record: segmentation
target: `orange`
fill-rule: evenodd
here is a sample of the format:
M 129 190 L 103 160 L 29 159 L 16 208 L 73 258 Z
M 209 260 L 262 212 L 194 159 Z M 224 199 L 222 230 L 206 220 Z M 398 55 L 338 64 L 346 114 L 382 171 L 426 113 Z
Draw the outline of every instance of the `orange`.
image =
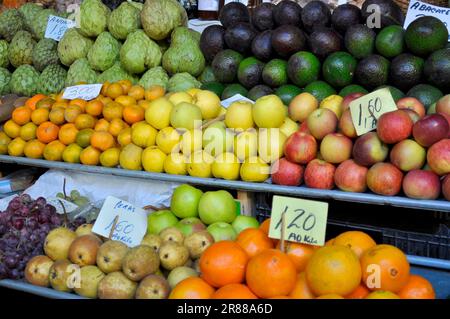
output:
M 254 294 L 261 298 L 269 298 L 277 296 L 290 294 L 293 290 L 296 284 L 297 274 L 295 266 L 288 256 L 280 251 L 275 249 L 267 249 L 250 259 L 247 266 L 246 277 L 247 284 Z
M 17 124 L 12 120 L 8 120 L 3 126 L 3 131 L 11 138 L 15 138 L 19 136 L 20 134 L 20 132 L 21 126 Z
M 110 124 L 107 120 L 103 119 L 99 119 L 101 120 L 98 120 L 94 128 L 95 131 L 108 131 L 109 129 Z
M 127 123 L 131 125 L 131 124 L 144 120 L 145 114 L 144 110 L 141 106 L 135 105 L 129 105 L 131 106 L 126 106 L 123 111 L 123 118 Z
M 308 285 L 315 295 L 336 294 L 343 296 L 348 294 L 355 290 L 361 281 L 361 270 L 358 258 L 352 250 L 344 246 L 332 246 L 328 247 L 322 247 L 314 251 L 307 265 L 305 272 Z
M 212 287 L 206 282 L 202 279 L 197 277 L 188 277 L 180 282 L 174 287 L 169 296 L 169 299 L 211 299 L 211 298 L 215 291 L 213 287 Z
M 139 100 L 138 103 L 138 105 L 144 109 L 145 110 L 146 110 L 150 107 L 151 103 L 151 101 L 147 100 Z
M 50 97 L 47 97 L 40 100 L 36 103 L 36 109 L 45 108 L 50 110 L 55 102 L 55 100 Z
M 100 100 L 98 101 L 102 102 L 102 109 L 103 107 L 103 106 L 111 102 L 113 102 L 113 100 L 109 97 L 98 97 L 97 100 Z
M 389 291 L 378 290 L 378 291 L 371 292 L 371 293 L 367 295 L 365 299 L 400 299 L 400 297 L 394 293 Z
M 62 157 L 64 162 L 73 163 L 80 163 L 80 155 L 83 150 L 79 145 L 74 143 L 67 146 L 64 150 L 62 154 Z
M 119 103 L 124 106 L 136 105 L 137 101 L 133 97 L 126 95 L 122 95 L 115 99 L 115 102 Z
M 66 121 L 70 123 L 74 123 L 77 117 L 81 114 L 82 114 L 82 110 L 81 110 L 80 106 L 76 105 L 69 105 L 65 110 L 64 116 Z
M 98 165 L 99 161 L 100 153 L 100 151 L 94 147 L 90 146 L 81 151 L 80 156 L 80 162 L 85 165 L 94 165 L 92 166 Z
M 334 244 L 334 242 L 335 238 L 331 238 L 333 239 L 330 239 L 326 242 L 324 246 L 328 246 L 326 247 L 330 246 L 333 246 Z
M 237 237 L 236 241 L 247 254 L 250 258 L 265 250 L 273 248 L 273 243 L 262 230 L 255 228 L 247 228 L 239 233 L 238 237 Z
M 8 154 L 7 153 L 8 149 L 8 145 L 11 141 L 11 139 L 5 132 L 1 131 L 0 132 L 0 155 Z
M 76 139 L 77 133 L 78 135 L 78 130 L 73 123 L 68 123 L 63 125 L 60 129 L 58 134 L 58 138 L 64 145 L 68 145 L 74 143 Z
M 347 299 L 363 299 L 370 293 L 369 289 L 362 284 L 360 284 L 354 291 L 344 297 Z
M 363 278 L 363 281 L 370 290 L 387 290 L 395 293 L 401 290 L 406 284 L 409 278 L 410 266 L 404 253 L 399 249 L 393 246 L 382 244 L 371 248 L 364 253 L 361 257 L 361 266 Z
M 248 260 L 248 257 L 244 250 L 236 243 L 232 241 L 227 240 L 217 242 L 207 248 L 203 253 L 200 259 L 199 265 L 201 271 L 202 277 L 206 282 L 215 287 L 221 287 L 230 284 L 243 282 L 245 277 L 245 271 Z
M 78 132 L 76 138 L 76 143 L 80 146 L 84 148 L 90 145 L 90 141 L 91 137 L 94 132 L 94 130 L 92 129 L 83 129 Z
M 317 299 L 344 299 L 343 297 L 337 294 L 325 294 L 327 295 L 322 295 L 316 298 Z
M 114 136 L 115 137 L 117 137 L 122 130 L 126 128 L 127 124 L 121 119 L 115 118 L 116 119 L 112 119 L 108 128 L 108 132 Z
M 104 118 L 105 119 L 109 121 L 110 121 L 115 118 L 117 118 L 121 119 L 122 117 L 123 110 L 123 106 L 120 104 L 116 102 L 110 102 L 104 106 L 102 113 Z
M 23 125 L 29 122 L 30 123 L 32 110 L 29 108 L 25 106 L 21 106 L 16 108 L 15 108 L 13 112 L 12 113 L 12 119 L 15 123 L 19 125 Z
M 230 284 L 224 286 L 220 288 L 212 295 L 212 299 L 258 299 L 258 297 L 254 294 L 251 291 L 246 285 L 242 284 Z
M 62 155 L 66 147 L 65 145 L 58 140 L 56 140 L 46 145 L 44 149 L 43 155 L 46 160 L 53 161 L 61 161 L 62 159 Z
M 289 296 L 294 299 L 314 299 L 315 297 L 314 295 L 308 286 L 306 279 L 306 277 L 305 272 L 302 272 L 297 275 L 297 279 L 294 287 Z
M 408 281 L 404 287 L 398 292 L 398 296 L 402 299 L 435 299 L 435 292 L 432 285 L 428 280 L 421 276 L 417 275 L 410 275 Z
M 260 229 L 267 235 L 269 234 L 270 222 L 270 220 L 272 219 L 268 218 L 265 220 L 260 224 L 259 229 Z
M 305 270 L 307 264 L 314 252 L 314 246 L 299 243 L 291 242 L 285 242 L 285 252 L 295 265 L 297 272 L 301 272 Z M 280 242 L 277 246 L 277 249 L 280 249 Z
M 20 128 L 20 136 L 23 140 L 28 141 L 32 140 L 36 138 L 36 134 L 37 126 L 33 123 L 31 122 L 24 125 Z
M 14 139 L 8 144 L 8 145 L 7 149 L 10 156 L 15 156 L 20 157 L 24 155 L 24 150 L 26 143 L 26 141 L 25 141 L 19 137 L 18 137 Z
M 34 124 L 38 125 L 49 120 L 49 113 L 50 113 L 49 109 L 45 108 L 40 108 L 35 110 L 34 110 L 31 115 L 31 119 Z
M 25 106 L 31 109 L 31 110 L 35 110 L 36 108 L 36 104 L 41 100 L 45 98 L 46 98 L 46 96 L 42 94 L 37 94 L 27 100 L 25 104 Z
M 100 116 L 98 115 L 102 114 L 103 104 L 101 100 L 97 99 L 90 101 L 86 104 L 86 106 L 85 110 L 87 114 L 94 116 Z
M 27 142 L 24 148 L 24 153 L 26 157 L 34 159 L 41 159 L 46 145 L 38 140 L 35 139 Z
M 61 93 L 57 94 L 55 98 L 56 102 L 68 102 L 68 100 L 63 98 L 63 96 L 64 92 L 59 92 Z
M 54 108 L 50 111 L 49 116 L 49 120 L 53 123 L 57 125 L 61 125 L 65 123 L 65 119 L 64 115 L 66 110 L 60 107 L 58 108 Z
M 98 131 L 93 133 L 90 140 L 92 146 L 97 149 L 102 151 L 106 151 L 107 149 L 112 148 L 115 144 L 115 142 L 114 138 L 110 133 L 102 131 Z
M 119 80 L 117 83 L 121 85 L 123 90 L 124 95 L 125 94 L 129 94 L 128 93 L 133 84 L 132 83 L 130 80 Z
M 101 90 L 101 92 L 100 92 L 102 96 L 106 96 L 107 94 L 107 89 L 111 83 L 108 81 L 107 81 L 103 83 Z
M 109 148 L 109 149 L 101 153 L 101 154 L 99 158 L 100 164 L 105 167 L 116 167 L 119 165 L 120 149 L 118 148 Z
M 165 94 L 165 89 L 161 86 L 157 85 L 153 85 L 145 91 L 145 99 L 151 101 L 164 96 Z
M 64 109 L 68 107 L 68 102 L 55 102 L 52 106 L 51 108 L 53 109 L 56 108 L 62 108 Z
M 69 106 L 74 106 L 72 105 L 79 106 L 82 112 L 86 111 L 85 110 L 85 106 L 86 108 L 87 101 L 86 101 L 82 99 L 74 99 L 69 102 Z
M 348 231 L 343 233 L 342 233 L 335 238 L 333 245 L 343 245 L 348 247 L 354 251 L 356 255 L 360 258 L 363 253 L 367 250 L 377 245 L 376 243 L 370 236 L 363 232 L 359 231 Z
M 80 130 L 88 128 L 94 128 L 96 121 L 94 117 L 92 115 L 88 114 L 79 114 L 75 120 L 75 125 L 78 130 Z
M 128 95 L 132 97 L 136 100 L 141 100 L 145 98 L 145 90 L 142 86 L 138 85 L 135 85 L 131 87 L 128 93 Z
M 123 147 L 131 143 L 131 128 L 126 128 L 122 130 L 117 137 L 117 140 L 120 146 Z
M 113 99 L 114 99 L 124 94 L 124 92 L 123 88 L 120 84 L 116 83 L 111 83 L 106 89 L 105 95 Z
M 44 143 L 49 143 L 57 139 L 58 138 L 59 128 L 58 126 L 50 122 L 45 122 L 41 124 L 40 124 L 36 132 L 37 139 Z

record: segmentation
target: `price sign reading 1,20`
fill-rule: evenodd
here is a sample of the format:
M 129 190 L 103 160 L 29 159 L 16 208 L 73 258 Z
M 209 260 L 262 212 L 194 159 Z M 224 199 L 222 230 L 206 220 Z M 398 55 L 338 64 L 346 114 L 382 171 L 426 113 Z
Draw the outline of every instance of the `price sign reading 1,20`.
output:
M 325 241 L 325 236 L 327 219 L 328 203 L 316 201 L 307 200 L 278 196 L 274 196 L 273 200 L 271 220 L 269 231 L 269 237 L 279 239 L 281 239 L 282 235 L 283 216 L 284 214 L 284 240 L 314 245 L 323 245 Z
M 383 88 L 361 97 L 351 102 L 349 106 L 353 124 L 357 134 L 359 136 L 376 129 L 378 119 L 382 114 L 396 110 L 397 108 L 396 104 L 388 88 Z

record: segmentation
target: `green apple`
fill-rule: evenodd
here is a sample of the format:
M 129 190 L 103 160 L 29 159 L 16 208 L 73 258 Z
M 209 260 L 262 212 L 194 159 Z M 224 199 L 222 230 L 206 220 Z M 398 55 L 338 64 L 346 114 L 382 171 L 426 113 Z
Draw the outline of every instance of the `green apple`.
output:
M 233 220 L 232 226 L 238 235 L 241 231 L 242 231 L 248 228 L 257 228 L 259 227 L 259 223 L 256 219 L 255 217 L 240 215 L 239 216 L 238 215 L 234 221 Z
M 179 229 L 184 235 L 186 237 L 193 233 L 204 230 L 206 227 L 202 222 L 201 220 L 195 217 L 189 217 L 181 220 L 174 226 Z
M 236 217 L 236 203 L 232 195 L 228 192 L 224 190 L 220 190 L 218 191 L 213 191 L 207 192 L 201 197 L 198 208 L 199 212 L 199 216 L 203 223 L 209 225 L 216 222 L 221 222 L 232 223 Z
M 233 227 L 229 224 L 224 222 L 217 222 L 208 226 L 207 230 L 213 237 L 215 242 L 221 241 L 224 240 L 235 240 L 237 236 L 236 232 Z
M 178 218 L 197 217 L 198 215 L 198 207 L 201 196 L 202 198 L 203 192 L 196 188 L 186 184 L 184 184 L 179 186 L 174 190 L 171 201 L 171 210 L 175 216 L 180 217 Z
M 147 234 L 158 234 L 164 229 L 176 225 L 178 221 L 177 217 L 170 211 L 168 210 L 160 210 L 162 211 L 157 211 L 150 214 L 147 219 L 148 223 L 147 232 Z

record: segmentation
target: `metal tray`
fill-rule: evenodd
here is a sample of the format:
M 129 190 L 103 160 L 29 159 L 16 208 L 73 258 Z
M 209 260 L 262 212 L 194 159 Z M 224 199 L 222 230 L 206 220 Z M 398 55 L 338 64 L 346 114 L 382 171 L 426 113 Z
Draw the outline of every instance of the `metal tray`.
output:
M 333 199 L 341 201 L 355 202 L 380 205 L 389 205 L 393 206 L 445 212 L 450 212 L 450 202 L 445 200 L 417 200 L 399 196 L 382 196 L 371 193 L 359 193 L 345 192 L 338 190 L 322 190 L 309 188 L 302 186 L 298 187 L 274 185 L 269 183 L 255 183 L 239 181 L 229 181 L 221 179 L 209 178 L 200 178 L 188 176 L 173 175 L 162 173 L 151 173 L 143 171 L 136 171 L 117 168 L 108 168 L 96 166 L 90 166 L 78 164 L 72 164 L 61 162 L 55 162 L 18 157 L 13 157 L 5 155 L 0 155 L 0 162 L 48 168 L 94 173 L 145 179 L 194 184 L 213 187 L 219 187 L 256 192 L 269 192 L 277 194 L 299 197 L 322 199 Z

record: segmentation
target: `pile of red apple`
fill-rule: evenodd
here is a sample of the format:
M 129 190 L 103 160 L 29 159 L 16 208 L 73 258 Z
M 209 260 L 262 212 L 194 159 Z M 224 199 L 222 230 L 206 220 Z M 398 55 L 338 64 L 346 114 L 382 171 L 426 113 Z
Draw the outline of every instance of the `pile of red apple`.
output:
M 397 110 L 383 114 L 378 120 L 376 131 L 357 136 L 350 114 L 349 103 L 363 94 L 357 93 L 345 97 L 341 105 L 343 112 L 339 119 L 333 111 L 321 107 L 313 111 L 301 110 L 302 106 L 296 105 L 297 111 L 311 112 L 300 126 L 299 130 L 290 136 L 285 144 L 284 151 L 285 157 L 274 164 L 272 172 L 272 182 L 276 184 L 298 186 L 304 182 L 307 187 L 321 189 L 332 189 L 336 187 L 345 192 L 365 192 L 367 188 L 378 195 L 391 196 L 398 195 L 402 191 L 409 198 L 433 200 L 439 198 L 441 191 L 446 200 L 450 200 L 450 95 L 446 95 L 437 102 L 434 110 L 428 110 L 428 116 L 424 105 L 418 100 L 411 97 L 405 97 L 397 101 Z

